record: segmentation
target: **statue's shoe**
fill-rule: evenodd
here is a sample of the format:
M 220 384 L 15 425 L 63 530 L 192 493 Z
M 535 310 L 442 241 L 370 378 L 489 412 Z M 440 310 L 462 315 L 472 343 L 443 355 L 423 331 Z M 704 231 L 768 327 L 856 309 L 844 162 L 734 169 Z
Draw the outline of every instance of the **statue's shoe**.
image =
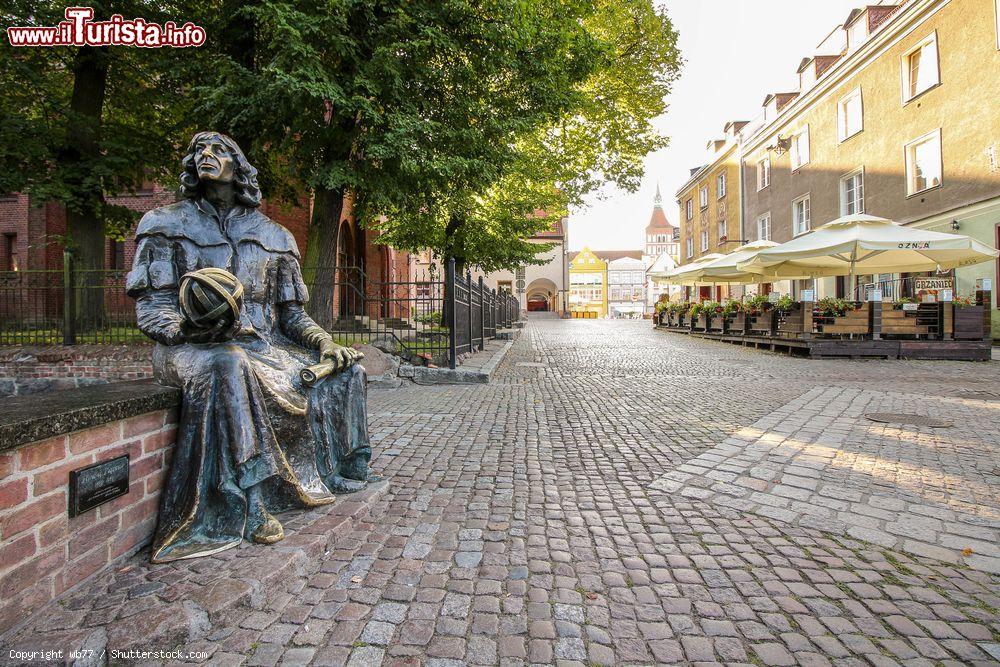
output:
M 362 490 L 367 486 L 367 482 L 348 478 L 339 475 L 335 475 L 326 480 L 326 483 L 331 492 L 344 494 L 347 493 L 353 493 Z
M 265 511 L 263 520 L 257 527 L 253 529 L 250 535 L 250 539 L 256 543 L 269 545 L 281 541 L 284 537 L 283 527 L 277 519 Z

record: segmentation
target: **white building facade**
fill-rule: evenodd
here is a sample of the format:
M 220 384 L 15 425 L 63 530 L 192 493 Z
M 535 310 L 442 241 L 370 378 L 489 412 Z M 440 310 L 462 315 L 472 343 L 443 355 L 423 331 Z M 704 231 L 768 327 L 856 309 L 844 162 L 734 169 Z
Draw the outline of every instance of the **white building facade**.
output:
M 643 260 L 630 257 L 623 257 L 608 262 L 608 317 L 613 318 L 642 318 L 645 310 L 646 296 L 646 268 Z

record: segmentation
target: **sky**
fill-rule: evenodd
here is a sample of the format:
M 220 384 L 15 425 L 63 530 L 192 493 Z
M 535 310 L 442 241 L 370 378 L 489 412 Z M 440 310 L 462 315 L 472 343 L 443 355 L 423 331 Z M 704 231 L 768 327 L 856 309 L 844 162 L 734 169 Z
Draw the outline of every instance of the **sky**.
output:
M 651 214 L 656 187 L 659 182 L 667 219 L 677 225 L 676 190 L 686 182 L 690 168 L 707 163 L 706 142 L 722 137 L 724 124 L 730 120 L 751 120 L 760 113 L 763 100 L 767 93 L 797 90 L 797 67 L 802 57 L 813 54 L 816 46 L 857 7 L 867 4 L 861 0 L 668 0 L 662 3 L 679 34 L 679 48 L 686 64 L 667 99 L 668 111 L 654 123 L 671 140 L 667 148 L 647 156 L 645 176 L 638 192 L 629 193 L 610 186 L 602 191 L 603 199 L 592 196 L 586 209 L 570 211 L 570 249 L 640 249 L 644 242 L 644 230 Z

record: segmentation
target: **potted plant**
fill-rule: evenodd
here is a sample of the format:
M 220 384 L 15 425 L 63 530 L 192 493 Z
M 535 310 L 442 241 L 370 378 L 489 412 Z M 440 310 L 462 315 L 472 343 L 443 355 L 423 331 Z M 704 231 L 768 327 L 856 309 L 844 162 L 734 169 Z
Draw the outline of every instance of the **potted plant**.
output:
M 749 319 L 749 329 L 758 332 L 770 332 L 774 304 L 771 303 L 767 295 L 763 294 L 758 294 L 744 301 L 744 309 L 746 314 Z
M 725 305 L 719 302 L 712 302 L 712 307 L 708 314 L 709 316 L 709 329 L 721 332 L 725 330 L 725 324 L 727 316 Z

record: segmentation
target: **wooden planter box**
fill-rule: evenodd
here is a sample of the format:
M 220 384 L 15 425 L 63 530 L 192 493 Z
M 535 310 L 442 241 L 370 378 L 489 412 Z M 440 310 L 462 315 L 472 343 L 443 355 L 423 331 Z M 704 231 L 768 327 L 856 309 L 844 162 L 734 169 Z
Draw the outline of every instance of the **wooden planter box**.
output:
M 724 315 L 720 314 L 715 314 L 711 316 L 709 324 L 709 329 L 712 331 L 723 332 L 725 329 L 725 323 L 726 319 Z
M 749 331 L 753 334 L 759 334 L 770 335 L 772 324 L 773 311 L 764 311 L 759 314 L 753 315 L 748 315 L 749 321 Z
M 909 310 L 897 309 L 890 303 L 881 303 L 882 315 L 881 334 L 886 336 L 919 338 L 930 336 L 934 332 L 930 326 L 919 323 L 919 309 Z
M 729 316 L 727 326 L 727 332 L 738 334 L 746 334 L 748 321 L 747 317 L 744 313 L 740 312 Z
M 857 310 L 847 312 L 842 316 L 835 316 L 817 315 L 815 320 L 817 332 L 826 335 L 862 335 L 871 333 L 870 316 L 870 304 L 866 302 Z
M 792 310 L 785 312 L 779 312 L 778 332 L 781 334 L 797 336 L 799 334 L 803 333 L 803 312 L 800 304 L 793 304 Z
M 706 314 L 700 313 L 692 324 L 692 329 L 700 331 L 707 331 L 708 327 L 708 318 Z
M 961 307 L 951 306 L 954 308 L 953 331 L 953 337 L 957 340 L 983 340 L 985 333 L 983 327 L 983 310 L 982 306 Z

